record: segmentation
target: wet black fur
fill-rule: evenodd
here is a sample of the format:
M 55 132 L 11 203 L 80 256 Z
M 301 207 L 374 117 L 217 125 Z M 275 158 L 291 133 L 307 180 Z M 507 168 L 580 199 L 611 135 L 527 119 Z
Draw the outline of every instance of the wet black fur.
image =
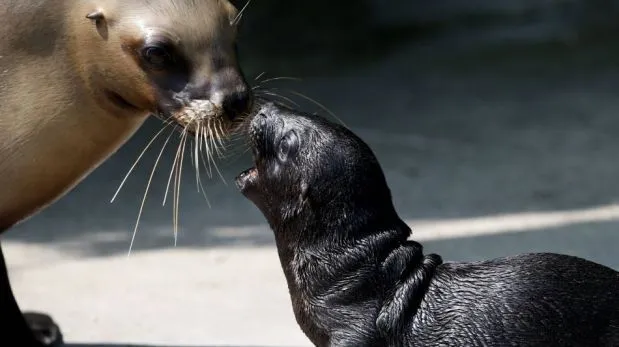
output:
M 619 273 L 607 267 L 576 257 L 547 253 L 525 254 L 472 263 L 444 262 L 437 254 L 424 254 L 420 243 L 407 240 L 412 231 L 397 215 L 381 168 L 370 148 L 352 132 L 329 121 L 270 104 L 265 106 L 252 122 L 250 131 L 259 178 L 253 181 L 242 175 L 237 179 L 238 186 L 262 211 L 274 232 L 279 255 L 288 285 L 296 320 L 306 335 L 316 346 L 471 346 L 577 346 L 588 347 L 619 346 Z M 278 142 L 289 131 L 295 131 L 299 137 L 298 149 L 284 161 L 277 160 Z

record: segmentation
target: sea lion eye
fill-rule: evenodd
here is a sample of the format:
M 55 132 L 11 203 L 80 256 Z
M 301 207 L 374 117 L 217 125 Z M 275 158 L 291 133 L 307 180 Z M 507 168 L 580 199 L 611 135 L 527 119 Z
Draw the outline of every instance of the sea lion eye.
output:
M 283 137 L 279 143 L 278 154 L 278 159 L 283 162 L 286 161 L 289 156 L 294 154 L 298 148 L 298 136 L 294 131 L 290 131 Z
M 173 61 L 173 57 L 167 49 L 161 46 L 151 45 L 143 48 L 141 54 L 144 61 L 148 64 L 150 68 L 157 70 L 162 70 L 172 65 Z

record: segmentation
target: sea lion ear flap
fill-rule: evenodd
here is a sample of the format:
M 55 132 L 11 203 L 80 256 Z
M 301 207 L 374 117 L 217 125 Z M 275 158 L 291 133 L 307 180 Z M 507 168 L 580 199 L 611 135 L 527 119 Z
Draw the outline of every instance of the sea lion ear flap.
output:
M 86 15 L 86 18 L 94 22 L 96 26 L 97 31 L 102 38 L 107 40 L 108 36 L 108 32 L 106 18 L 103 10 L 98 9 L 91 12 Z
M 86 18 L 94 21 L 97 22 L 105 19 L 105 16 L 102 10 L 96 10 L 91 12 L 86 15 Z

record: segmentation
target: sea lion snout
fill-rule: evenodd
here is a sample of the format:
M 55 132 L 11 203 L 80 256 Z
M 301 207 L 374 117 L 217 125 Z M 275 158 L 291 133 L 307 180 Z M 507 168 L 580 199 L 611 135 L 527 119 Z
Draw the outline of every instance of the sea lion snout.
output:
M 230 120 L 235 120 L 241 116 L 246 115 L 251 110 L 253 102 L 253 95 L 252 90 L 244 78 L 237 69 L 233 74 L 235 76 L 226 77 L 227 81 L 225 86 L 219 88 L 220 92 L 217 92 L 221 95 L 219 102 L 226 116 Z
M 215 136 L 224 136 L 243 122 L 250 114 L 253 106 L 254 98 L 252 90 L 243 75 L 241 70 L 229 68 L 214 75 L 202 74 L 198 77 L 194 76 L 194 80 L 186 85 L 183 89 L 167 98 L 167 103 L 160 103 L 160 109 L 164 114 L 170 114 L 179 123 L 190 131 L 196 131 L 201 127 L 213 127 L 221 131 Z
M 289 115 L 290 111 L 283 107 L 276 104 L 272 102 L 267 102 L 265 103 L 261 103 L 255 107 L 253 114 L 250 131 L 253 132 L 257 132 L 264 131 L 271 123 L 280 125 L 284 122 L 284 118 Z
M 270 103 L 263 103 L 254 108 L 253 114 L 249 128 L 249 137 L 255 144 L 259 143 L 261 136 L 262 138 L 270 123 L 274 121 L 278 114 L 277 109 L 274 104 Z
M 241 69 L 227 68 L 212 76 L 206 75 L 201 83 L 195 84 L 188 89 L 187 97 L 194 100 L 209 100 L 218 109 L 222 110 L 224 116 L 231 122 L 248 115 L 253 105 L 253 95 L 252 90 L 242 73 Z
M 261 135 L 269 120 L 268 119 L 270 113 L 267 113 L 260 111 L 253 118 L 251 122 L 250 129 L 250 136 L 255 142 L 257 139 L 257 137 Z
M 223 100 L 221 104 L 225 114 L 230 120 L 234 120 L 240 116 L 244 115 L 251 108 L 252 100 L 252 95 L 247 88 L 241 90 L 230 93 L 224 95 Z

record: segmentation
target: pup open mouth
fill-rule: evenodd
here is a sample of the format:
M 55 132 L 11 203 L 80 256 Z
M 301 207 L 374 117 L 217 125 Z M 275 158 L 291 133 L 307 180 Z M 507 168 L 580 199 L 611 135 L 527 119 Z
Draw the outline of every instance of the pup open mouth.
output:
M 235 180 L 238 189 L 244 194 L 249 188 L 258 185 L 259 174 L 257 169 L 257 165 L 259 154 L 255 144 L 255 139 L 253 135 L 249 137 L 251 137 L 253 142 L 252 146 L 252 157 L 253 167 L 245 170 L 238 175 Z
M 245 170 L 238 175 L 235 180 L 238 189 L 242 192 L 244 192 L 251 187 L 257 184 L 258 176 L 259 178 L 258 172 L 255 166 L 246 170 Z
M 257 123 L 256 112 L 245 120 L 246 129 L 249 140 L 252 153 L 252 157 L 253 167 L 250 168 L 240 173 L 236 178 L 236 184 L 238 188 L 242 193 L 246 193 L 250 188 L 258 185 L 259 175 L 257 168 L 259 160 L 261 159 L 261 152 L 258 145 L 262 140 L 263 135 L 262 130 L 263 123 Z

